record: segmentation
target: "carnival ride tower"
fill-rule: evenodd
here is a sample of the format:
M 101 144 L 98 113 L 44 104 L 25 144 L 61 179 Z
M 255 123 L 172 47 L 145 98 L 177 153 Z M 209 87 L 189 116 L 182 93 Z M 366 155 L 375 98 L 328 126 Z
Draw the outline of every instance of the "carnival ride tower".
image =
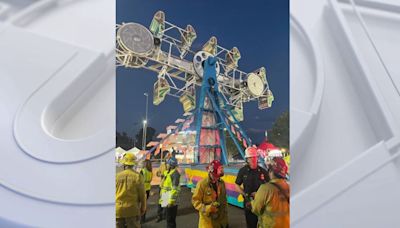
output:
M 246 73 L 238 69 L 238 62 L 241 56 L 237 46 L 229 50 L 218 45 L 217 38 L 213 36 L 202 46 L 201 50 L 194 51 L 190 49 L 197 36 L 195 29 L 190 24 L 184 29 L 166 21 L 164 12 L 158 11 L 154 16 L 149 29 L 137 23 L 125 23 L 117 26 L 116 54 L 117 66 L 123 66 L 129 68 L 143 68 L 156 72 L 158 76 L 153 89 L 153 104 L 157 105 L 164 101 L 166 94 L 175 97 L 182 103 L 186 118 L 173 132 L 181 131 L 189 123 L 194 122 L 196 130 L 195 150 L 193 159 L 196 164 L 205 163 L 218 158 L 223 164 L 228 164 L 228 160 L 225 136 L 225 131 L 233 141 L 242 157 L 244 157 L 242 146 L 246 147 L 253 144 L 238 122 L 244 120 L 243 111 L 243 103 L 257 100 L 259 109 L 265 109 L 271 107 L 274 98 L 266 77 L 266 69 L 262 67 L 250 73 Z M 201 92 L 198 96 L 196 101 L 196 92 Z M 148 152 L 153 152 L 154 148 Z

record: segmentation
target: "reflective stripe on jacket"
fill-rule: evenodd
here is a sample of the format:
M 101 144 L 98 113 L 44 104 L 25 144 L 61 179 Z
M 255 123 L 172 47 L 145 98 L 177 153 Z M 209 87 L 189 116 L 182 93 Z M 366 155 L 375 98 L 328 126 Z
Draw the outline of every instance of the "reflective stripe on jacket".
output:
M 116 218 L 124 218 L 129 217 L 136 216 L 140 215 L 140 207 L 141 203 L 146 204 L 143 176 L 131 169 L 127 169 L 122 171 L 116 175 L 116 201 L 115 199 L 116 207 Z
M 266 183 L 260 186 L 256 194 L 254 199 L 251 203 L 252 207 L 252 212 L 258 216 L 258 221 L 259 227 L 266 228 L 290 228 L 290 206 L 288 200 L 289 195 L 290 197 L 290 188 L 288 183 L 283 179 L 273 179 L 269 182 L 272 182 L 277 185 L 282 189 L 280 191 L 277 187 L 270 183 Z

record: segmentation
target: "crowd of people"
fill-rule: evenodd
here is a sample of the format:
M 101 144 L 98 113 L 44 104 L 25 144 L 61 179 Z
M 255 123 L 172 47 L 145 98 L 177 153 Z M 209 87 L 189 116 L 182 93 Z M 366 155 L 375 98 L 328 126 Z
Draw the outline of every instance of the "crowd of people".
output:
M 248 228 L 258 227 L 267 228 L 285 228 L 290 226 L 290 188 L 287 181 L 288 167 L 284 160 L 280 156 L 264 160 L 266 169 L 258 165 L 257 147 L 250 147 L 245 150 L 246 164 L 238 172 L 235 183 L 236 190 L 244 197 L 244 214 Z M 116 227 L 139 227 L 145 222 L 146 208 L 146 201 L 149 196 L 151 186 L 152 174 L 151 161 L 145 160 L 143 169 L 138 173 L 132 168 L 136 163 L 135 155 L 127 153 L 122 160 L 123 170 L 117 174 L 116 181 Z M 217 160 L 213 160 L 207 167 L 208 176 L 198 182 L 192 196 L 192 205 L 199 213 L 198 228 L 229 228 L 227 193 L 226 185 L 222 178 L 224 174 L 224 166 Z M 176 158 L 172 156 L 166 162 L 161 164 L 156 176 L 161 177 L 159 188 L 159 198 L 157 214 L 157 223 L 166 218 L 167 228 L 175 228 L 178 208 L 177 202 L 180 191 L 180 174 L 177 168 L 178 164 Z

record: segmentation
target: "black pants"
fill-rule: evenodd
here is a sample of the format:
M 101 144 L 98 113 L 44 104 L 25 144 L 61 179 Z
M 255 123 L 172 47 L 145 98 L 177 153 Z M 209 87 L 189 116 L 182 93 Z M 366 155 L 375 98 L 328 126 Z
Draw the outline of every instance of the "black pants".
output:
M 160 203 L 159 205 L 158 203 L 157 216 L 158 217 L 162 219 L 166 218 L 165 217 L 165 215 L 166 211 L 165 208 L 162 208 Z
M 246 220 L 247 228 L 257 228 L 258 218 L 256 215 L 251 212 L 251 210 L 246 209 L 244 210 L 245 212 L 245 216 Z
M 146 211 L 145 213 L 141 218 L 141 223 L 144 223 L 145 221 L 146 215 Z M 150 190 L 147 190 L 146 193 L 146 199 L 148 200 L 150 192 Z
M 176 220 L 177 210 L 178 206 L 177 205 L 170 207 L 166 207 L 166 214 L 167 228 L 176 228 Z

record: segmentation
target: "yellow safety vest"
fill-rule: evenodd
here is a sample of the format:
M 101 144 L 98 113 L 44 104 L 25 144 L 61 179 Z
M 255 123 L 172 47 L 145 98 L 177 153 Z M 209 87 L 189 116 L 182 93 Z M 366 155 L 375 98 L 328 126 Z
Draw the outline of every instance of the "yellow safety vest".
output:
M 176 201 L 178 197 L 180 191 L 180 187 L 179 183 L 178 186 L 174 186 L 173 181 L 172 183 L 172 178 L 171 176 L 176 172 L 178 172 L 175 167 L 174 169 L 171 169 L 168 173 L 168 170 L 164 171 L 164 177 L 162 181 L 161 180 L 160 188 L 161 186 L 160 196 L 166 193 L 169 192 L 170 196 L 168 199 L 168 204 L 176 204 Z M 160 197 L 159 204 L 162 204 L 162 198 Z
M 162 179 L 164 175 L 165 169 L 166 171 L 166 166 L 165 162 L 162 162 L 160 165 L 160 166 L 157 172 L 157 176 L 161 178 L 159 184 L 160 188 L 161 187 Z
M 144 179 L 144 186 L 146 191 L 149 191 L 151 188 L 151 183 L 153 175 L 154 174 L 150 171 L 146 169 L 148 168 L 144 168 L 143 167 L 142 172 Z

